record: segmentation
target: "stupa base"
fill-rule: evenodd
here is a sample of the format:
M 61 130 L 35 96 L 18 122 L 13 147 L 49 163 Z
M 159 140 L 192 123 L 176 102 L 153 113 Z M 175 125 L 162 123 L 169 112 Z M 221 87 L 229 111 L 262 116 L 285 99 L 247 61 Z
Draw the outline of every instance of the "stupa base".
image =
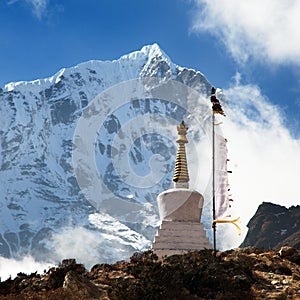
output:
M 153 252 L 160 257 L 164 256 L 168 256 L 176 254 L 182 254 L 190 251 L 194 251 L 206 249 L 211 249 L 212 247 L 206 235 L 205 230 L 202 224 L 197 222 L 163 221 L 160 227 L 157 232 L 152 247 Z

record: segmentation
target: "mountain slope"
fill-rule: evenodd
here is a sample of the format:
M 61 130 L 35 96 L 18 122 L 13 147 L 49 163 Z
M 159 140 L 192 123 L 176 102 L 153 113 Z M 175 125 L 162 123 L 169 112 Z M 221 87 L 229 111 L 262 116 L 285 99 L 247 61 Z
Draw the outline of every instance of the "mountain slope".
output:
M 300 249 L 300 206 L 293 206 L 289 208 L 267 202 L 263 202 L 258 208 L 256 212 L 247 225 L 249 229 L 244 241 L 241 245 L 241 247 L 253 246 L 265 249 L 276 249 L 282 246 L 291 246 Z
M 93 257 L 89 263 L 96 258 L 106 261 L 128 257 L 133 251 L 149 248 L 159 219 L 156 203 L 156 195 L 170 186 L 176 149 L 169 126 L 173 126 L 186 117 L 191 111 L 199 116 L 204 115 L 209 108 L 197 101 L 187 104 L 189 100 L 179 95 L 178 106 L 161 99 L 144 99 L 129 100 L 120 107 L 113 107 L 98 130 L 94 149 L 97 171 L 107 190 L 99 186 L 97 199 L 87 199 L 86 194 L 78 184 L 72 159 L 74 144 L 74 134 L 79 120 L 92 106 L 92 101 L 98 95 L 119 83 L 137 79 L 156 78 L 160 83 L 171 79 L 195 90 L 206 99 L 209 93 L 211 86 L 202 74 L 173 64 L 170 59 L 155 43 L 113 61 L 89 61 L 68 69 L 62 69 L 50 78 L 7 84 L 0 92 L 0 187 L 0 255 L 6 257 L 19 257 L 29 254 L 40 260 L 59 260 L 67 254 L 76 256 L 83 260 L 87 257 Z M 148 186 L 129 184 L 118 172 L 118 167 L 127 161 L 131 169 L 130 173 L 136 173 L 138 178 L 142 178 L 150 172 L 157 160 L 152 159 L 159 156 L 159 169 L 163 164 L 164 171 L 158 181 Z M 124 130 L 120 142 L 124 141 L 128 135 L 126 126 L 131 119 L 144 118 L 144 123 L 134 123 L 137 134 L 127 152 L 129 158 L 125 160 L 121 157 L 122 151 L 113 146 L 117 134 Z M 203 134 L 190 118 L 192 137 L 199 140 Z M 157 130 L 149 132 L 148 128 L 154 123 L 154 119 L 158 121 Z M 77 241 L 84 238 L 84 243 Z M 163 129 L 165 134 L 159 133 Z

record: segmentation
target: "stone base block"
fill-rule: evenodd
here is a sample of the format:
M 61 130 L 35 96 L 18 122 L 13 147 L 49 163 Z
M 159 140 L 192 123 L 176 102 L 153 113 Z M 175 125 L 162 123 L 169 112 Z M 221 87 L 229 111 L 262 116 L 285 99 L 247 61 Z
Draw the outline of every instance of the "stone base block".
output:
M 170 256 L 168 255 L 187 253 L 185 252 L 205 249 L 211 249 L 212 247 L 206 235 L 205 230 L 202 224 L 198 222 L 183 222 L 167 221 L 163 221 L 160 227 L 157 232 L 152 246 L 152 250 L 160 257 L 165 255 Z

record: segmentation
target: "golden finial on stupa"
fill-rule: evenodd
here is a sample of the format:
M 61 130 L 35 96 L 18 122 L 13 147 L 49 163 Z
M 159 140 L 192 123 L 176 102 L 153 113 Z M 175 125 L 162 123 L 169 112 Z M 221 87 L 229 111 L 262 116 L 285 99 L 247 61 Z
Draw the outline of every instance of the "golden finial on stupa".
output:
M 174 173 L 173 180 L 175 183 L 175 188 L 188 188 L 189 177 L 187 165 L 186 153 L 185 148 L 185 144 L 189 142 L 188 141 L 186 137 L 188 127 L 186 127 L 184 121 L 182 121 L 180 125 L 176 127 L 178 132 L 178 137 L 176 141 L 178 143 L 178 147 L 175 165 L 175 169 Z
M 188 141 L 186 137 L 187 132 L 188 128 L 189 127 L 185 127 L 185 124 L 183 120 L 179 126 L 177 126 L 178 138 L 176 141 L 178 143 L 188 143 Z

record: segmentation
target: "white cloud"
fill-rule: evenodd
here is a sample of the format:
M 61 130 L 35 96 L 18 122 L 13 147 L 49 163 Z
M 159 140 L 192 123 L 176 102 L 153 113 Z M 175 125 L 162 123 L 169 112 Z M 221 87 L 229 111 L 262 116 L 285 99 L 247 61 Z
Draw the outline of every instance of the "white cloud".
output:
M 46 270 L 62 261 L 63 259 L 72 258 L 76 259 L 76 263 L 83 263 L 87 269 L 91 268 L 94 264 L 106 262 L 107 263 L 127 259 L 133 254 L 134 250 L 130 242 L 130 237 L 127 236 L 127 246 L 126 243 L 126 237 L 123 239 L 116 235 L 110 234 L 106 234 L 97 230 L 93 231 L 80 226 L 75 227 L 66 227 L 59 233 L 53 234 L 48 246 L 51 251 L 43 259 L 49 262 L 44 262 L 36 261 L 32 256 L 27 256 L 21 259 L 6 258 L 0 257 L 0 278 L 3 282 L 10 276 L 14 279 L 19 272 L 29 274 L 36 271 L 41 274 Z M 119 225 L 113 225 L 117 228 Z M 40 256 L 44 255 L 40 252 Z
M 59 233 L 53 234 L 51 241 L 51 245 L 55 250 L 53 251 L 51 259 L 58 262 L 65 258 L 75 258 L 78 263 L 83 263 L 88 270 L 95 264 L 101 262 L 105 262 L 107 263 L 124 259 L 128 259 L 134 252 L 134 243 L 128 241 L 131 238 L 129 237 L 126 244 L 126 237 L 124 233 L 124 240 L 116 234 L 110 234 L 98 231 L 98 230 L 93 231 L 80 226 L 75 227 L 69 227 L 65 228 Z M 113 224 L 117 228 L 119 224 Z
M 30 274 L 37 271 L 40 275 L 41 274 L 46 270 L 47 270 L 54 265 L 50 263 L 37 262 L 30 256 L 25 256 L 22 260 L 3 258 L 5 257 L 0 257 L 0 277 L 2 282 L 11 276 L 11 278 L 15 278 L 19 272 L 22 272 L 29 275 Z
M 300 140 L 293 137 L 284 124 L 285 115 L 264 96 L 257 85 L 241 85 L 241 74 L 237 73 L 233 78 L 234 86 L 223 91 L 228 100 L 228 104 L 225 108 L 227 116 L 224 121 L 223 130 L 229 141 L 228 144 L 231 167 L 233 174 L 229 177 L 232 188 L 233 196 L 235 200 L 233 215 L 241 216 L 243 232 L 242 237 L 237 237 L 234 227 L 229 225 L 219 225 L 219 245 L 222 249 L 238 246 L 243 240 L 247 231 L 246 225 L 263 201 L 270 202 L 286 206 L 299 205 L 300 197 L 298 190 L 298 171 L 300 167 Z M 284 1 L 276 0 L 254 0 L 250 1 L 228 0 L 221 1 L 211 0 L 194 0 L 196 7 L 194 15 L 193 29 L 197 32 L 209 32 L 224 44 L 228 51 L 238 63 L 245 63 L 250 59 L 276 64 L 300 64 L 300 36 L 298 28 L 298 21 L 300 17 L 300 2 L 293 0 Z
M 233 226 L 229 225 L 222 225 L 220 234 L 225 236 L 220 242 L 222 248 L 236 247 L 242 242 L 247 231 L 246 225 L 262 202 L 270 202 L 288 207 L 295 205 L 299 205 L 300 199 L 298 184 L 298 170 L 300 170 L 300 140 L 293 138 L 283 124 L 283 118 L 279 109 L 270 103 L 267 98 L 262 95 L 260 89 L 254 85 L 236 85 L 224 91 L 229 103 L 225 107 L 227 116 L 224 120 L 223 127 L 224 136 L 228 138 L 229 166 L 233 172 L 229 177 L 234 200 L 234 206 L 233 216 L 241 216 L 243 233 L 241 237 L 238 237 Z
M 298 27 L 300 16 L 300 2 L 296 0 L 253 0 L 249 1 L 231 0 L 225 0 L 221 1 L 213 0 L 194 0 L 197 8 L 195 11 L 193 27 L 194 31 L 207 31 L 218 37 L 225 45 L 237 62 L 244 63 L 250 57 L 255 59 L 266 60 L 273 63 L 300 63 L 300 36 Z
M 75 258 L 78 263 L 84 263 L 86 267 L 89 267 L 96 263 L 99 259 L 99 248 L 101 247 L 102 239 L 101 233 L 97 232 L 93 232 L 89 230 L 82 227 L 70 227 L 64 229 L 61 233 L 57 233 L 52 236 L 52 241 L 55 251 L 53 254 L 55 260 L 58 261 L 62 260 L 64 258 Z
M 12 0 L 8 1 L 9 6 L 18 2 L 23 2 L 31 6 L 33 13 L 38 19 L 42 19 L 42 18 L 46 13 L 49 0 Z

